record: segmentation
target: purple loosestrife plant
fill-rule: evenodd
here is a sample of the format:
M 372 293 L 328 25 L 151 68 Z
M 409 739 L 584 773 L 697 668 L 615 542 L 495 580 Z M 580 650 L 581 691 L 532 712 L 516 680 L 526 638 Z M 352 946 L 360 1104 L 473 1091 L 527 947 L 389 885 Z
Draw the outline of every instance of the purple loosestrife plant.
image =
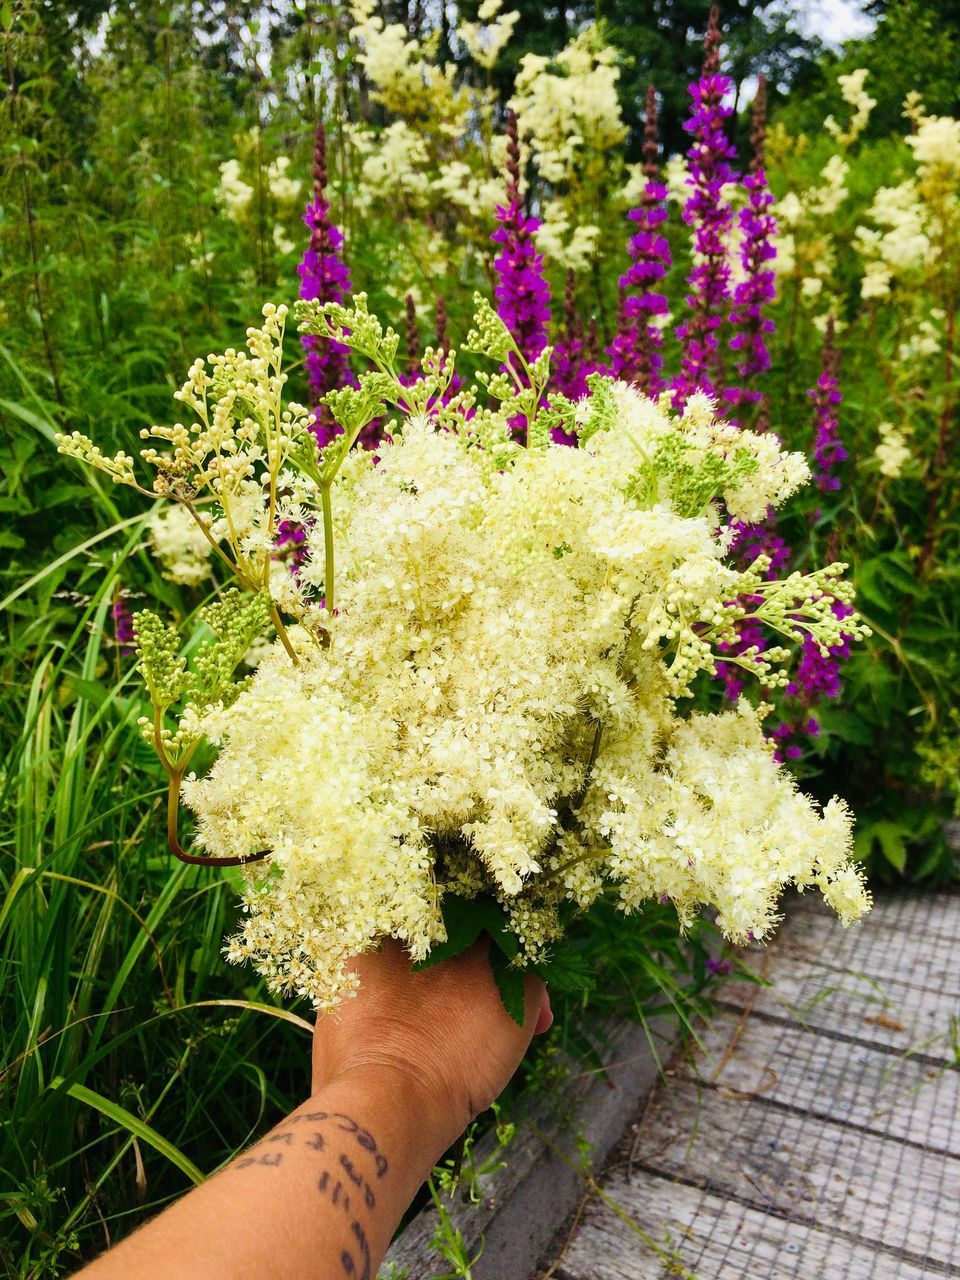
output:
M 689 88 L 693 103 L 691 117 L 683 126 L 695 139 L 688 152 L 689 183 L 693 189 L 683 211 L 683 220 L 694 229 L 695 264 L 687 279 L 691 291 L 685 299 L 691 314 L 675 331 L 681 344 L 681 371 L 672 384 L 676 405 L 683 405 L 692 392 L 699 389 L 715 397 L 720 395 L 723 376 L 718 332 L 731 294 L 731 271 L 727 249 L 733 222 L 733 209 L 724 197 L 724 187 L 739 179 L 728 162 L 736 155 L 724 127 L 733 110 L 722 101 L 733 82 L 719 72 L 719 11 L 713 5 L 704 44 L 706 54 L 699 80 Z
M 525 360 L 531 362 L 542 353 L 547 343 L 550 291 L 543 273 L 543 259 L 536 247 L 534 235 L 540 224 L 538 220 L 525 215 L 520 192 L 520 156 L 516 113 L 509 111 L 507 121 L 507 170 L 506 205 L 496 207 L 496 215 L 499 225 L 490 238 L 502 248 L 494 263 L 498 279 L 495 290 L 498 314 L 510 331 Z M 525 382 L 523 370 L 515 367 L 512 371 Z
M 297 269 L 301 278 L 300 299 L 326 302 L 342 302 L 351 289 L 350 272 L 341 255 L 343 235 L 330 216 L 330 205 L 326 198 L 327 176 L 325 129 L 321 121 L 316 128 L 313 163 L 313 198 L 304 211 L 303 220 L 310 231 L 309 244 Z M 312 408 L 315 414 L 314 433 L 320 446 L 326 445 L 339 429 L 321 399 L 327 392 L 353 382 L 348 361 L 348 349 L 339 343 L 308 335 L 302 338 Z
M 838 698 L 842 689 L 842 667 L 851 655 L 851 637 L 841 631 L 839 642 L 822 651 L 820 645 L 810 636 L 805 637 L 793 679 L 786 689 L 789 711 L 771 735 L 776 742 L 778 760 L 802 758 L 806 739 L 819 736 L 820 725 L 810 711 L 824 700 Z M 832 315 L 828 318 L 822 355 L 821 371 L 816 386 L 807 392 L 814 405 L 813 479 L 822 492 L 833 492 L 840 488 L 840 480 L 833 470 L 847 458 L 847 452 L 839 437 L 838 407 L 842 401 L 839 380 L 839 353 L 835 343 L 835 327 Z M 832 606 L 833 615 L 841 621 L 850 614 L 849 605 L 835 600 Z
M 627 378 L 648 395 L 654 395 L 663 389 L 661 353 L 662 333 L 654 318 L 668 314 L 667 297 L 656 290 L 671 264 L 670 246 L 661 229 L 667 217 L 667 188 L 659 181 L 656 92 L 652 84 L 647 90 L 643 168 L 646 183 L 638 205 L 626 215 L 636 226 L 628 245 L 633 264 L 618 282 L 626 293 L 624 308 L 624 348 L 629 340 L 629 351 L 619 349 L 617 342 L 609 351 L 615 372 L 621 377 Z
M 759 405 L 759 416 L 765 423 L 767 416 L 765 394 L 755 383 L 771 366 L 765 337 L 775 331 L 775 324 L 763 309 L 776 300 L 776 276 L 769 264 L 777 256 L 773 241 L 777 222 L 771 211 L 774 198 L 767 185 L 764 162 L 766 93 L 765 77 L 760 75 L 754 107 L 751 139 L 753 150 L 750 171 L 743 184 L 748 194 L 748 203 L 739 213 L 739 224 L 742 235 L 740 250 L 743 279 L 735 286 L 730 321 L 736 330 L 728 345 L 740 357 L 736 370 L 741 385 L 727 387 L 724 393 L 725 401 L 732 407 Z
M 578 400 L 588 393 L 586 378 L 593 369 L 585 357 L 583 323 L 577 309 L 575 272 L 570 268 L 566 276 L 563 310 L 564 325 L 554 344 L 554 352 L 551 364 L 551 384 L 555 390 L 560 392 L 572 400 Z
M 615 337 L 611 345 L 605 348 L 605 353 L 609 358 L 609 367 L 618 379 L 632 383 L 636 381 L 637 365 L 637 329 L 628 316 L 628 298 L 621 279 L 618 296 Z
M 126 591 L 122 588 L 118 591 L 110 612 L 114 627 L 114 642 L 119 652 L 126 654 L 132 654 L 136 646 L 136 637 L 133 621 L 133 614 L 130 608 Z
M 827 321 L 820 374 L 815 387 L 807 392 L 814 406 L 813 479 L 822 493 L 840 489 L 841 483 L 834 469 L 845 461 L 848 455 L 839 435 L 838 407 L 842 401 L 839 383 L 839 353 L 835 344 L 835 319 L 830 315 Z

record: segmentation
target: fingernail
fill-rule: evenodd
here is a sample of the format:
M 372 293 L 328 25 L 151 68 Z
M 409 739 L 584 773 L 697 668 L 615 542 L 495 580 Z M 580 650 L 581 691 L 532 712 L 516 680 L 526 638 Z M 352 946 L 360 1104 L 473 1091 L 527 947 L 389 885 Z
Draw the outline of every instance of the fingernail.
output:
M 550 1027 L 553 1021 L 553 1015 L 550 1003 L 549 993 L 545 991 L 543 1000 L 540 1009 L 534 1033 L 536 1035 L 545 1033 Z

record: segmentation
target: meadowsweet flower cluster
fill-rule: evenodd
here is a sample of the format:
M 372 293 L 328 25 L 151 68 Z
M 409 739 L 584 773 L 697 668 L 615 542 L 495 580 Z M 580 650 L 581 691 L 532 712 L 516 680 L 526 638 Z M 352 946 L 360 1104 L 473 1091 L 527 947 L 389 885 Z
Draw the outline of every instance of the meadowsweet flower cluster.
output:
M 898 479 L 912 456 L 905 431 L 888 422 L 883 422 L 878 427 L 879 441 L 874 450 L 874 457 L 881 475 L 889 479 Z
M 393 935 L 420 961 L 446 936 L 445 905 L 453 899 L 496 914 L 516 966 L 545 962 L 569 919 L 609 891 L 628 912 L 650 899 L 672 900 L 683 925 L 709 903 L 730 939 L 764 938 L 775 924 L 783 886 L 817 887 L 846 922 L 865 911 L 869 894 L 850 856 L 850 814 L 838 800 L 819 810 L 778 767 L 758 710 L 747 701 L 719 714 L 689 714 L 687 698 L 747 617 L 774 642 L 727 658 L 768 688 L 788 686 L 798 645 L 827 653 L 846 635 L 864 635 L 839 565 L 776 580 L 764 555 L 744 570 L 731 566 L 719 504 L 735 521 L 756 522 L 809 478 L 806 463 L 775 440 L 722 422 L 710 397 L 694 392 L 681 412 L 598 374 L 577 403 L 548 391 L 547 355 L 529 365 L 526 388 L 500 373 L 451 396 L 454 353 L 426 350 L 417 378 L 397 366 L 399 335 L 380 326 L 358 294 L 354 306 L 300 302 L 301 331 L 351 346 L 373 369 L 326 399 L 344 431 L 317 453 L 306 408 L 282 403 L 283 308 L 266 307 L 264 325 L 248 332 L 248 349 L 196 363 L 181 394 L 195 421 L 149 432 L 168 449 L 144 448 L 155 491 L 179 501 L 196 521 L 201 494 L 218 499 L 209 529 L 242 585 L 203 613 L 213 635 L 188 665 L 172 629 L 146 610 L 135 617 L 138 647 L 154 711 L 142 727 L 195 814 L 200 845 L 219 862 L 247 861 L 243 919 L 227 955 L 254 963 L 277 991 L 307 994 L 319 1008 L 334 1004 L 354 985 L 345 961 Z M 520 353 L 489 305 L 481 301 L 469 345 L 497 367 Z M 292 520 L 303 533 L 297 574 L 274 558 L 279 525 Z M 136 484 L 129 460 L 110 461 L 76 435 L 60 447 Z M 352 446 L 370 418 L 390 415 L 377 458 Z M 188 769 L 201 737 L 220 747 L 216 762 L 202 778 Z M 261 660 L 252 675 L 232 676 L 252 646 Z M 558 423 L 579 442 L 574 449 L 551 442 Z M 262 637 L 272 623 L 278 640 L 264 655 Z M 526 424 L 522 442 L 510 430 L 518 416 Z
M 162 567 L 163 575 L 172 582 L 192 586 L 197 585 L 209 577 L 211 556 L 213 548 L 211 542 L 200 526 L 203 516 L 198 520 L 183 506 L 171 505 L 158 510 L 149 522 L 148 531 L 151 549 Z
M 588 26 L 551 60 L 538 54 L 526 53 L 521 60 L 510 105 L 521 121 L 521 138 L 531 146 L 534 163 L 542 179 L 554 186 L 567 182 L 591 152 L 603 154 L 623 141 L 626 135 L 617 89 L 619 74 L 616 51 L 604 44 L 594 26 Z
M 520 15 L 517 10 L 502 12 L 502 0 L 482 0 L 477 12 L 478 22 L 461 20 L 457 29 L 457 34 L 478 66 L 491 71 L 509 40 Z
M 843 100 L 853 108 L 850 119 L 845 129 L 830 115 L 824 121 L 824 127 L 842 146 L 850 146 L 860 137 L 867 125 L 876 102 L 866 90 L 866 80 L 869 73 L 866 68 L 859 68 L 848 74 L 840 74 L 837 81 Z

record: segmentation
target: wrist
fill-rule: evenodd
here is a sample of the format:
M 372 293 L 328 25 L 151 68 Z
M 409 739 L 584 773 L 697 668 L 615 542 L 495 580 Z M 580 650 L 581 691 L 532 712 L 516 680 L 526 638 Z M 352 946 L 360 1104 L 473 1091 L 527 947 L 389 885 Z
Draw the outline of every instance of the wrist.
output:
M 371 1128 L 382 1131 L 386 1143 L 393 1148 L 397 1159 L 410 1168 L 417 1187 L 427 1178 L 433 1167 L 473 1118 L 466 1106 L 460 1106 L 431 1086 L 418 1064 L 363 1062 L 342 1068 L 328 1078 L 318 1080 L 315 1072 L 311 1098 L 306 1106 L 327 1109 L 333 1106 L 364 1112 Z

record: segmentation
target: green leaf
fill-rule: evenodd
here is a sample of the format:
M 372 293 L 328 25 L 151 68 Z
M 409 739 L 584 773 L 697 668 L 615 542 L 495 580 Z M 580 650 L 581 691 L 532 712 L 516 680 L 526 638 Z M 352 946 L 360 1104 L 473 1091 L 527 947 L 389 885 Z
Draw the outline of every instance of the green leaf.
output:
M 80 697 L 85 699 L 98 707 L 102 706 L 111 695 L 101 682 L 93 680 L 89 680 L 76 676 L 70 676 L 69 681 L 69 686 Z
M 534 966 L 534 970 L 555 992 L 578 995 L 589 992 L 596 988 L 597 978 L 594 963 L 590 958 L 561 945 L 556 949 L 547 962 Z
M 494 978 L 504 1007 L 509 1015 L 518 1026 L 523 1027 L 525 1020 L 525 991 L 524 972 L 510 964 L 509 960 L 500 949 L 495 947 L 491 949 L 490 960 Z
M 197 1185 L 205 1181 L 205 1175 L 178 1148 L 149 1125 L 118 1104 L 81 1084 L 75 1083 L 70 1085 L 66 1092 L 79 1101 L 89 1105 L 136 1137 L 150 1145 L 185 1174 Z
M 905 838 L 909 833 L 898 823 L 881 821 L 872 825 L 868 831 L 871 846 L 878 844 L 885 858 L 900 874 L 904 873 L 907 857 L 907 846 Z
M 442 912 L 447 935 L 446 941 L 434 945 L 428 957 L 414 967 L 418 969 L 428 968 L 454 956 L 461 954 L 472 946 L 485 930 L 501 949 L 509 955 L 516 954 L 517 947 L 516 940 L 508 933 L 502 909 L 490 898 L 467 899 L 454 894 L 447 894 L 443 900 Z

